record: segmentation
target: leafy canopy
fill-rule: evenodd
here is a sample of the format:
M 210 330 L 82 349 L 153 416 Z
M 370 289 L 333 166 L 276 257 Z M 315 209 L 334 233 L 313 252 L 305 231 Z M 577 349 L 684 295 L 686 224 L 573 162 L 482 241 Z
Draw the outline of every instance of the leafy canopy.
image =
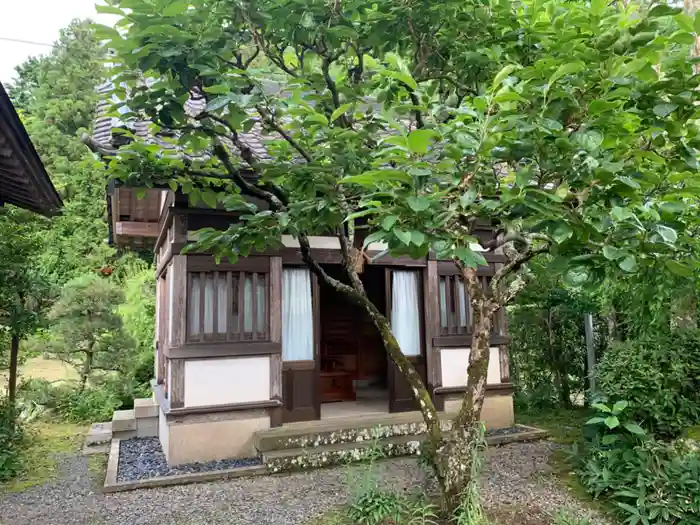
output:
M 241 1 L 225 0 L 113 0 L 97 10 L 123 15 L 116 28 L 101 28 L 100 35 L 115 52 L 116 95 L 128 103 L 125 115 L 150 118 L 154 132 L 177 131 L 160 137 L 168 147 L 136 139 L 109 163 L 113 174 L 126 181 L 181 187 L 193 200 L 241 211 L 241 222 L 225 232 L 203 232 L 199 245 L 233 257 L 278 244 L 281 233 L 307 235 L 336 230 L 344 224 L 368 229 L 367 241 L 385 241 L 393 252 L 422 258 L 431 248 L 470 267 L 484 263 L 483 250 L 506 249 L 512 272 L 537 253 L 548 251 L 553 254 L 551 270 L 564 270 L 569 282 L 582 283 L 611 263 L 628 273 L 661 258 L 676 275 L 692 274 L 698 178 L 698 83 L 689 54 L 699 22 L 663 3 L 641 12 L 637 3 L 573 2 L 563 0 L 404 2 L 351 0 L 295 2 L 284 0 Z M 251 146 L 246 134 L 261 125 L 267 137 L 265 153 Z M 476 224 L 497 224 L 494 239 L 476 238 Z

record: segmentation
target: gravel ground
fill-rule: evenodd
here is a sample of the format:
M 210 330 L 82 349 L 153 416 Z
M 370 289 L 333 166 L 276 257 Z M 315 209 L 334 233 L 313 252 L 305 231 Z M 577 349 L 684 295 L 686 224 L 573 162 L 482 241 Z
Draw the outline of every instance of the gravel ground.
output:
M 356 485 L 360 467 L 325 469 L 289 475 L 241 479 L 203 484 L 143 490 L 107 495 L 99 494 L 89 476 L 86 458 L 78 456 L 66 456 L 61 465 L 59 479 L 43 486 L 31 488 L 22 493 L 0 494 L 0 524 L 27 525 L 299 525 L 348 500 L 348 485 Z M 486 507 L 502 509 L 520 508 L 529 515 L 555 513 L 560 509 L 573 509 L 578 515 L 586 512 L 549 473 L 547 459 L 556 445 L 546 441 L 508 445 L 491 449 L 484 478 L 483 499 Z M 426 477 L 413 459 L 382 461 L 377 467 L 380 476 L 397 490 L 424 490 Z M 594 515 L 593 524 L 607 524 L 599 517 Z
M 202 463 L 195 463 L 173 467 L 169 467 L 158 438 L 135 438 L 120 442 L 120 449 L 117 479 L 119 482 L 139 480 L 153 477 L 222 470 L 255 465 L 259 465 L 262 461 L 258 458 L 222 460 Z

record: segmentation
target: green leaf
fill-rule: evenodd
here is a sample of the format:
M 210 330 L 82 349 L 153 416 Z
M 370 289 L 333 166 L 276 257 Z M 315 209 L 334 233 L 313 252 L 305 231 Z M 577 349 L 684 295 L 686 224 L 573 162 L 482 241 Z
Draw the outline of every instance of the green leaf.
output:
M 124 16 L 124 11 L 117 7 L 106 5 L 94 4 L 95 12 L 102 14 L 113 14 L 117 15 Z
M 230 89 L 228 85 L 224 84 L 217 84 L 219 85 L 209 86 L 204 88 L 204 92 L 211 94 L 217 94 L 222 95 L 230 93 Z
M 600 16 L 604 11 L 608 4 L 608 0 L 591 0 L 591 13 L 595 16 Z
M 631 273 L 635 272 L 637 268 L 637 264 L 636 259 L 633 255 L 630 254 L 623 258 L 617 265 L 624 271 Z
M 381 224 L 382 228 L 386 231 L 391 231 L 391 230 L 397 221 L 398 220 L 398 216 L 394 215 L 390 215 L 383 218 Z
M 231 95 L 223 95 L 225 96 L 220 96 L 213 99 L 207 103 L 206 107 L 206 111 L 214 111 L 219 109 L 225 106 L 231 102 Z
M 696 33 L 700 34 L 700 10 L 695 13 L 693 26 Z
M 433 130 L 423 129 L 417 129 L 410 132 L 407 138 L 407 143 L 410 151 L 414 153 L 421 154 L 427 153 L 432 138 L 436 137 L 437 133 Z
M 171 180 L 168 180 L 168 185 L 172 191 L 177 191 L 178 187 L 179 186 L 177 181 L 173 179 L 169 179 Z
M 358 175 L 354 175 L 343 178 L 340 182 L 345 184 L 352 183 L 368 186 L 375 186 L 378 182 L 390 181 L 401 182 L 409 184 L 412 182 L 412 178 L 405 171 L 393 169 L 384 169 L 380 170 L 371 170 Z
M 642 427 L 637 424 L 633 423 L 624 423 L 623 426 L 630 432 L 637 435 L 645 435 L 646 433 Z
M 573 230 L 567 223 L 563 222 L 558 222 L 555 226 L 551 231 L 551 235 L 555 242 L 559 244 L 565 241 L 573 236 Z
M 402 82 L 407 85 L 410 89 L 414 90 L 417 89 L 417 83 L 410 74 L 410 73 L 398 71 L 389 71 L 385 70 L 383 73 Z
M 315 122 L 319 123 L 323 125 L 328 125 L 329 123 L 328 118 L 324 115 L 320 113 L 316 112 L 312 112 L 307 115 L 306 118 L 307 121 Z
M 585 425 L 594 425 L 604 423 L 605 419 L 606 418 L 600 417 L 594 417 L 586 421 Z
M 666 5 L 660 4 L 662 5 L 657 5 L 650 10 L 647 16 L 650 18 L 669 16 L 675 15 L 682 12 L 682 9 L 678 8 L 674 8 Z
M 654 106 L 653 110 L 654 114 L 661 118 L 665 118 L 677 109 L 678 105 L 671 103 L 661 103 Z
M 624 256 L 626 252 L 622 250 L 615 247 L 607 245 L 603 247 L 603 254 L 606 259 L 611 260 L 616 260 Z
M 601 441 L 603 445 L 607 446 L 612 444 L 618 440 L 619 439 L 617 435 L 613 434 L 608 434 L 603 437 Z
M 604 422 L 606 426 L 610 429 L 613 429 L 619 426 L 620 423 L 618 418 L 617 417 L 613 415 L 614 416 L 609 416 L 605 418 Z
M 692 268 L 678 261 L 669 259 L 664 262 L 669 271 L 674 274 L 681 277 L 692 277 L 694 272 Z
M 330 121 L 333 122 L 350 109 L 353 105 L 352 103 L 345 103 L 340 106 L 332 112 L 331 116 Z
M 168 6 L 163 9 L 162 14 L 163 16 L 170 17 L 179 15 L 184 14 L 187 10 L 190 3 L 186 0 L 181 0 L 169 3 Z
M 515 70 L 519 68 L 519 66 L 515 64 L 508 64 L 501 69 L 495 76 L 492 84 L 491 89 L 495 91 L 506 78 Z
M 577 61 L 575 62 L 570 62 L 562 65 L 553 73 L 549 79 L 548 83 L 550 87 L 561 78 L 565 75 L 575 73 L 584 69 L 586 65 L 581 61 Z
M 620 400 L 622 401 L 618 401 L 613 405 L 612 412 L 616 415 L 625 410 L 629 405 L 628 401 Z
M 658 224 L 656 227 L 657 232 L 661 235 L 665 242 L 670 243 L 674 243 L 677 239 L 677 234 L 674 229 L 667 226 L 662 225 Z
M 217 206 L 217 194 L 213 192 L 209 191 L 202 191 L 201 196 L 202 200 L 211 208 L 216 208 Z
M 404 244 L 408 246 L 411 242 L 412 237 L 411 232 L 406 231 L 395 227 L 392 231 L 397 238 Z
M 426 238 L 425 234 L 419 231 L 412 231 L 411 234 L 411 241 L 414 245 L 419 246 L 423 245 L 425 242 Z
M 693 20 L 690 16 L 684 13 L 680 13 L 676 15 L 675 14 L 674 19 L 683 30 L 690 32 L 694 32 Z
M 368 235 L 365 239 L 363 243 L 363 248 L 365 248 L 374 242 L 381 241 L 386 237 L 386 232 L 382 231 L 375 231 Z
M 477 194 L 477 190 L 475 186 L 471 185 L 466 192 L 462 194 L 459 198 L 460 205 L 462 208 L 466 208 L 470 205 L 475 202 Z
M 578 132 L 574 134 L 574 138 L 578 144 L 580 144 L 586 151 L 592 152 L 599 148 L 602 143 L 604 139 L 603 134 L 596 130 L 587 130 L 582 132 Z
M 594 403 L 590 406 L 595 409 L 601 412 L 606 413 L 611 413 L 611 409 L 606 405 L 602 403 Z
M 431 207 L 431 201 L 429 198 L 422 196 L 412 196 L 407 199 L 408 206 L 414 211 L 419 212 L 424 211 Z

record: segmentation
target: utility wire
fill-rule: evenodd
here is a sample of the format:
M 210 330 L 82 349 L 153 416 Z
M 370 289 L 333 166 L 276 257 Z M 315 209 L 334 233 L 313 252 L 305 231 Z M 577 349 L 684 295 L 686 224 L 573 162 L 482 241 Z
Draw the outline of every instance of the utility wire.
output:
M 32 41 L 12 38 L 4 37 L 0 37 L 0 41 L 5 41 L 19 43 L 34 45 L 50 47 L 53 47 L 53 44 Z

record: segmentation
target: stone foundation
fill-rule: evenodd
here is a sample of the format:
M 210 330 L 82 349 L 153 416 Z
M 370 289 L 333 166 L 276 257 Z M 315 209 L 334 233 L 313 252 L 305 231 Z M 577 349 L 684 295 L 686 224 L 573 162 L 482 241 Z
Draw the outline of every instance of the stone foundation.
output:
M 254 445 L 254 435 L 257 431 L 270 429 L 270 418 L 265 410 L 253 410 L 197 415 L 172 416 L 161 414 L 160 427 L 160 439 L 167 461 L 171 465 L 237 458 L 250 458 L 258 455 Z
M 514 416 L 513 399 L 512 394 L 495 395 L 497 394 L 490 394 L 485 397 L 481 417 L 488 429 L 494 429 L 505 428 L 513 426 L 515 420 Z M 458 412 L 461 406 L 462 396 L 448 397 L 445 401 L 445 413 L 454 413 Z

